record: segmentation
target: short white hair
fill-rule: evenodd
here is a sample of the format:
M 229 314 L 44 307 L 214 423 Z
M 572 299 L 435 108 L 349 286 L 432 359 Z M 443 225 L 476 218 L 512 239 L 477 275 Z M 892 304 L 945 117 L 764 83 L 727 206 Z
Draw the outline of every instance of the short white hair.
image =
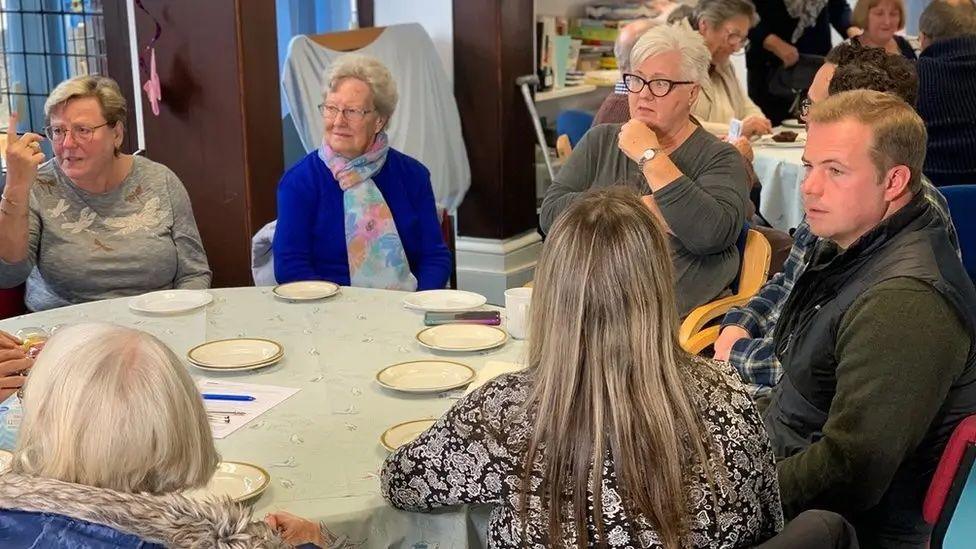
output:
M 24 414 L 12 471 L 123 492 L 169 493 L 203 485 L 211 479 L 219 460 L 201 396 L 182 362 L 167 346 L 148 333 L 107 323 L 86 323 L 62 328 L 48 341 L 32 369 L 24 389 Z
M 372 92 L 374 105 L 378 113 L 387 120 L 391 118 L 396 108 L 398 101 L 398 94 L 397 85 L 388 68 L 377 58 L 362 54 L 347 54 L 337 59 L 328 70 L 325 80 L 324 94 L 334 92 L 341 81 L 347 78 L 355 78 L 365 83 Z
M 659 25 L 652 28 L 642 35 L 635 45 L 631 54 L 631 67 L 636 68 L 647 59 L 653 56 L 677 50 L 681 57 L 681 64 L 680 68 L 681 78 L 702 85 L 708 78 L 708 71 L 711 60 L 711 55 L 705 42 L 700 33 L 684 26 L 674 25 Z

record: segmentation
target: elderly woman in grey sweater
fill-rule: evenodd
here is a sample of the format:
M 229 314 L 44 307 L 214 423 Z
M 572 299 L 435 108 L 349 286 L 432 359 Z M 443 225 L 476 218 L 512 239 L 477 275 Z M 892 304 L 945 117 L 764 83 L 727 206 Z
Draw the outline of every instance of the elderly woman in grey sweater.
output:
M 647 207 L 661 220 L 669 232 L 670 248 L 676 274 L 678 311 L 682 315 L 721 294 L 735 277 L 740 263 L 735 243 L 744 226 L 748 198 L 745 168 L 737 151 L 691 121 L 690 111 L 708 74 L 710 54 L 701 35 L 691 29 L 672 26 L 657 26 L 648 31 L 639 39 L 631 54 L 631 72 L 623 76 L 629 91 L 630 120 L 624 124 L 606 124 L 592 128 L 580 142 L 547 191 L 541 210 L 540 227 L 546 232 L 565 208 L 589 188 L 623 184 L 639 189 Z
M 185 188 L 175 174 L 164 166 L 144 158 L 120 153 L 127 105 L 115 81 L 99 76 L 80 76 L 60 83 L 45 102 L 46 133 L 53 146 L 54 158 L 46 161 L 39 143 L 45 138 L 34 133 L 16 137 L 17 114 L 9 119 L 7 156 L 8 172 L 0 208 L 0 287 L 12 287 L 27 281 L 26 306 L 35 311 L 83 302 L 173 288 L 204 289 L 210 286 L 211 273 Z

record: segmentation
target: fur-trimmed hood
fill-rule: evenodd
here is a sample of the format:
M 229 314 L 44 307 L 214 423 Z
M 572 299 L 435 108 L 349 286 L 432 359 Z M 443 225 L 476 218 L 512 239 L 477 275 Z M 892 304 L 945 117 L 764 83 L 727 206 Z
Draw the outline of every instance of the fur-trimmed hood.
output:
M 0 508 L 41 513 L 49 513 L 98 524 L 136 536 L 146 541 L 176 548 L 239 549 L 283 549 L 293 547 L 284 542 L 263 522 L 253 520 L 249 509 L 228 500 L 197 501 L 178 494 L 159 495 L 123 493 L 105 489 L 7 472 L 0 476 Z

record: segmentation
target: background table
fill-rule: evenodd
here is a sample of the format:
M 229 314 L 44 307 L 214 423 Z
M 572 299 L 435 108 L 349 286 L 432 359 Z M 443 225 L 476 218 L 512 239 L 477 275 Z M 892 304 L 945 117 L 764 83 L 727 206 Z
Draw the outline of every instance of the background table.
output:
M 803 147 L 787 148 L 754 146 L 754 155 L 753 166 L 758 177 L 762 184 L 760 203 L 760 213 L 774 228 L 786 230 L 796 227 L 803 220 L 804 212 L 800 186 L 806 174 L 802 162 Z
M 187 366 L 193 376 L 301 388 L 297 394 L 223 440 L 215 441 L 223 460 L 251 462 L 262 466 L 272 474 L 271 487 L 253 504 L 256 517 L 280 509 L 325 522 L 356 545 L 371 547 L 475 547 L 483 545 L 488 508 L 458 508 L 430 514 L 407 513 L 391 509 L 380 496 L 378 474 L 387 452 L 378 443 L 380 435 L 391 425 L 414 419 L 439 417 L 456 401 L 444 395 L 409 396 L 382 389 L 373 379 L 377 371 L 393 363 L 440 356 L 463 362 L 478 370 L 489 360 L 520 361 L 523 343 L 511 340 L 498 349 L 474 353 L 436 353 L 421 347 L 414 337 L 423 327 L 423 313 L 402 308 L 403 293 L 343 287 L 339 296 L 312 303 L 287 303 L 274 298 L 267 287 L 212 290 L 214 302 L 202 310 L 178 316 L 160 317 L 139 315 L 128 310 L 128 299 L 110 300 L 18 317 L 0 322 L 0 329 L 13 333 L 24 327 L 95 321 L 108 321 L 144 330 L 159 337 L 183 357 L 190 348 L 205 341 L 242 336 L 271 338 L 285 345 L 285 357 L 279 364 L 256 371 L 217 375 Z

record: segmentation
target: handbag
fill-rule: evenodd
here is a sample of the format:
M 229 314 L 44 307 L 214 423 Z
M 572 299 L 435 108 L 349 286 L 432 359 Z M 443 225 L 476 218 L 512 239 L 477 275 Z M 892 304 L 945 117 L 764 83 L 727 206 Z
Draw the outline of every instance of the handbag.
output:
M 769 85 L 769 91 L 771 95 L 783 98 L 794 99 L 797 95 L 810 87 L 817 72 L 824 63 L 825 57 L 816 55 L 801 54 L 797 63 L 788 68 L 781 65 L 774 68 L 770 76 Z

